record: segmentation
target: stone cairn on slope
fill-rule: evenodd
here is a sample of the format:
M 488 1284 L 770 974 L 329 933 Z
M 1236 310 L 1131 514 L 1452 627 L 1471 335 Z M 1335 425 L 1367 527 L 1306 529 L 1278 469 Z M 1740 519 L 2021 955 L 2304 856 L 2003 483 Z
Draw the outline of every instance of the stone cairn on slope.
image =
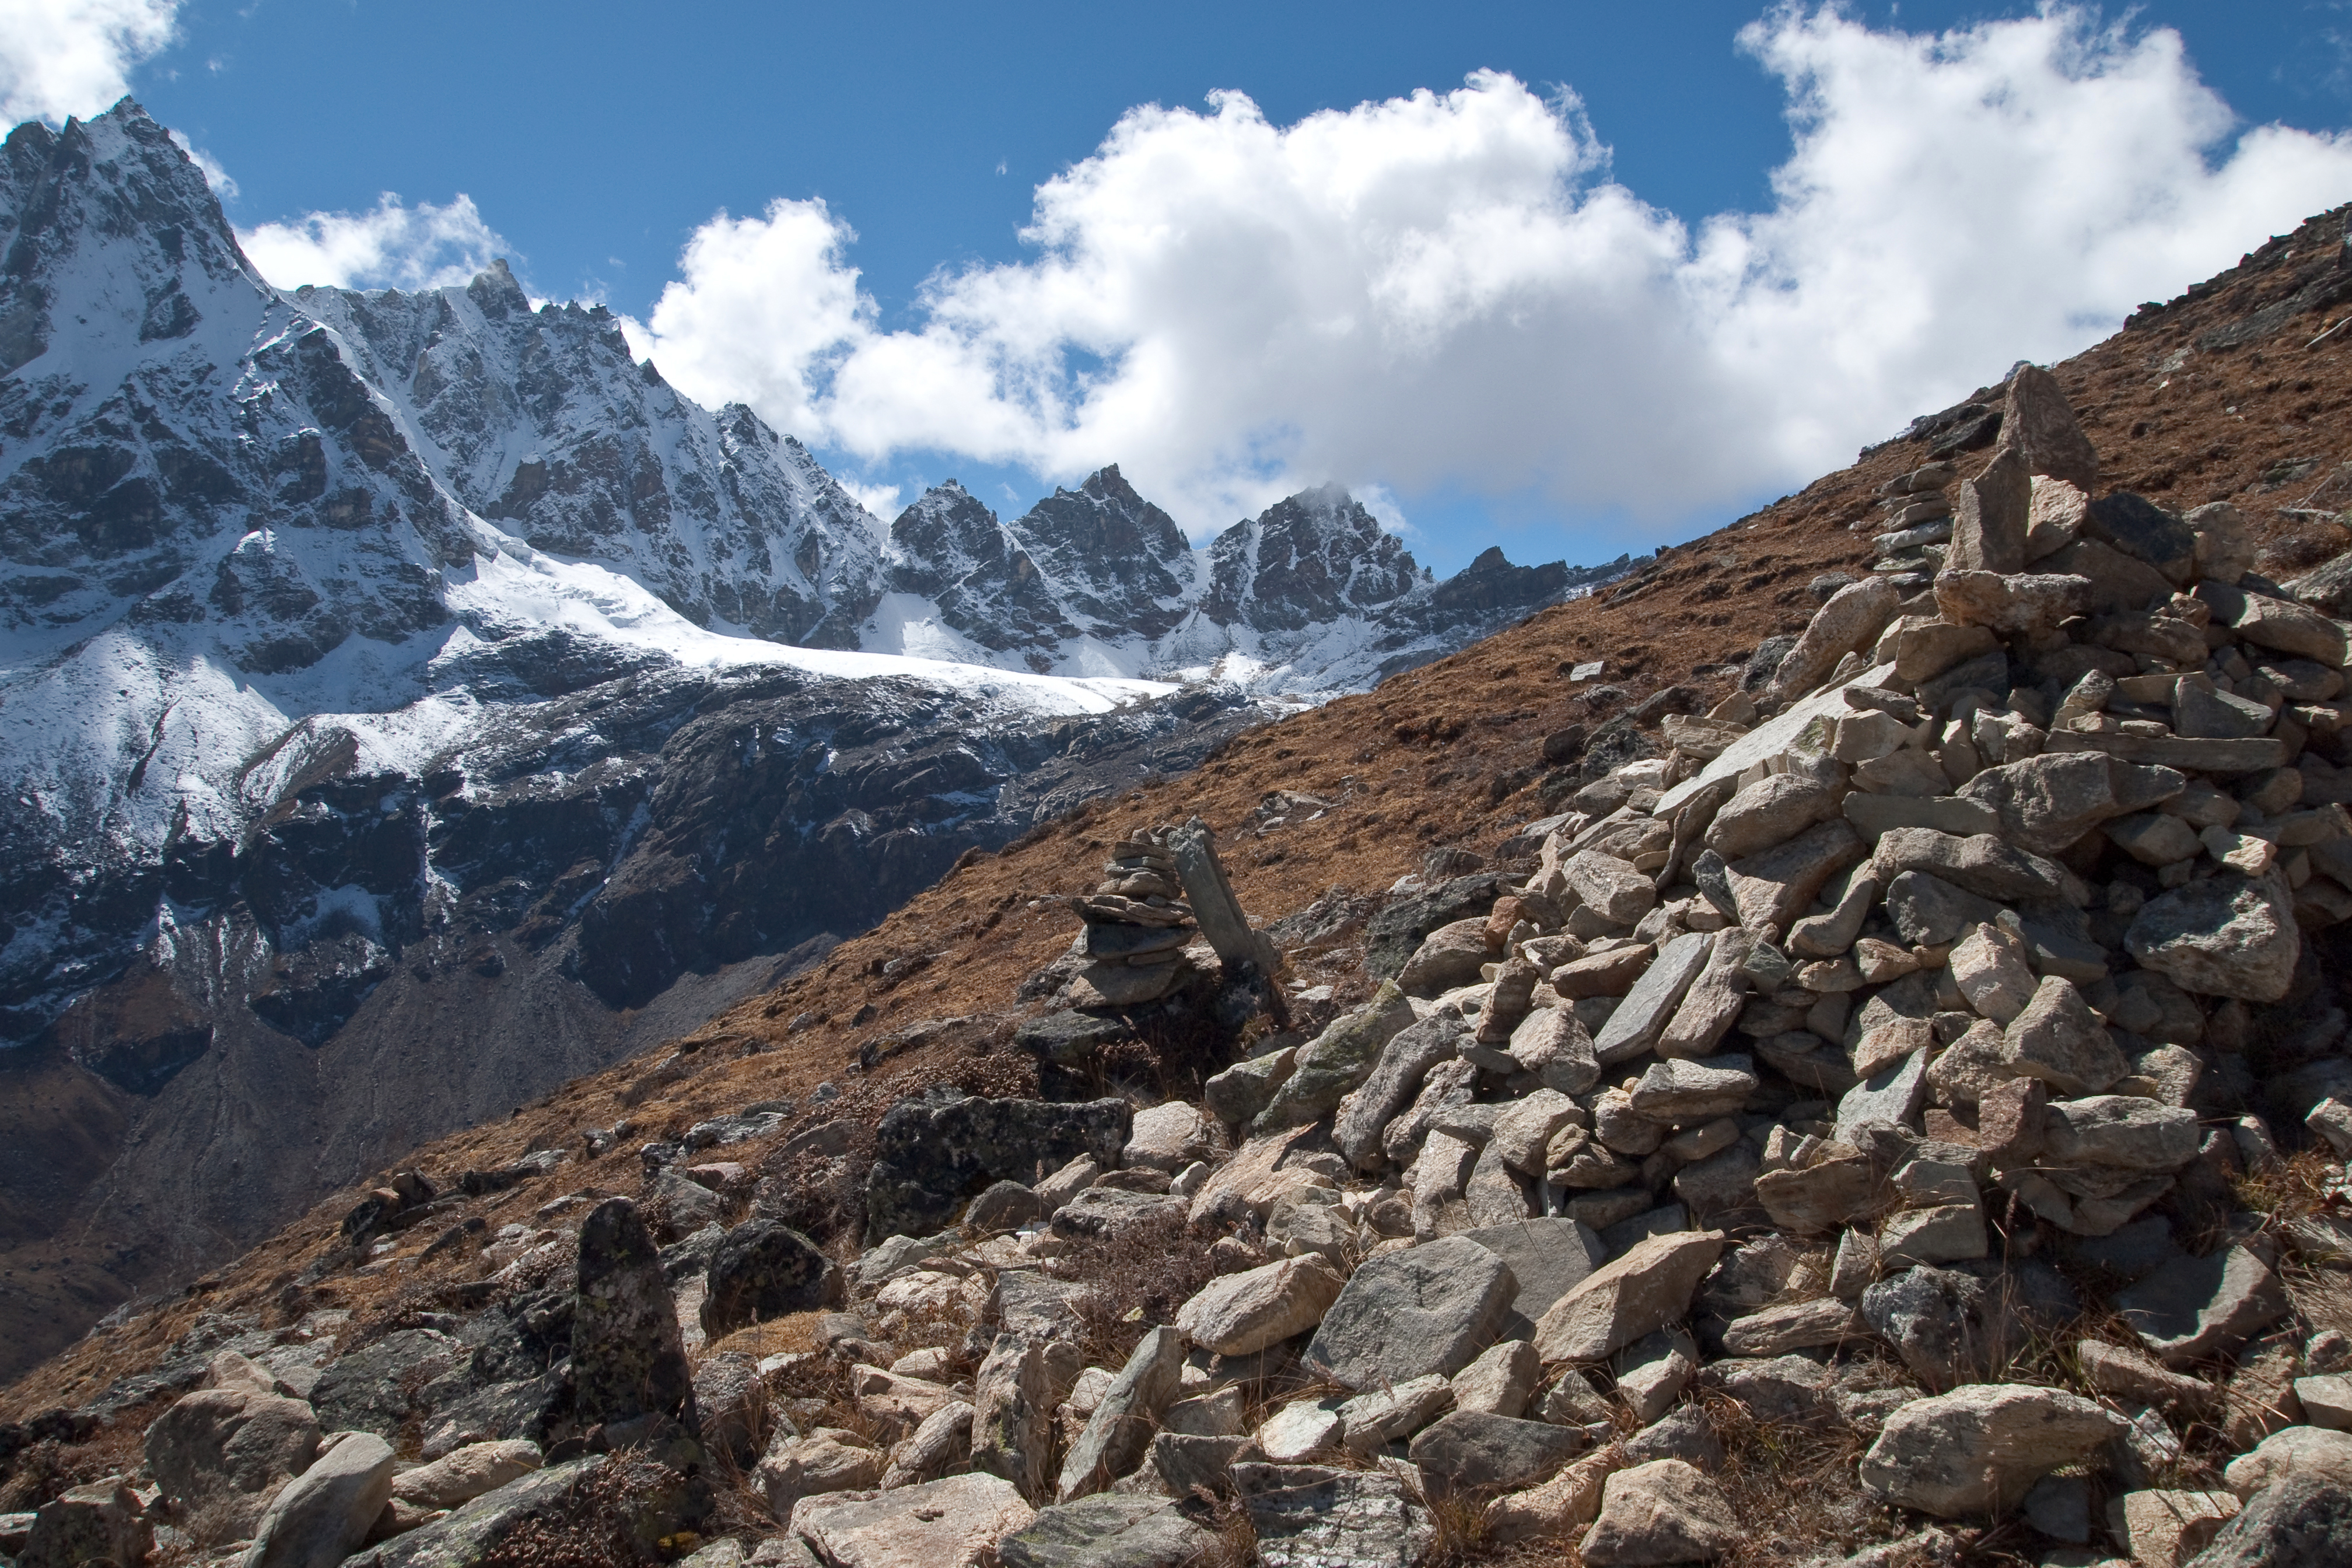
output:
M 874 1131 L 865 1253 L 845 1269 L 773 1216 L 710 1221 L 656 1251 L 630 1200 L 584 1191 L 540 1206 L 539 1220 L 590 1207 L 578 1239 L 511 1222 L 482 1258 L 542 1283 L 450 1331 L 406 1328 L 337 1355 L 323 1321 L 182 1342 L 205 1380 L 149 1428 L 143 1472 L 75 1488 L 0 1522 L 0 1548 L 30 1563 L 134 1560 L 199 1516 L 251 1538 L 249 1562 L 471 1564 L 513 1530 L 573 1510 L 615 1444 L 664 1422 L 731 1453 L 781 1531 L 698 1545 L 692 1565 L 1186 1563 L 1207 1555 L 1237 1509 L 1269 1568 L 1420 1568 L 1436 1551 L 1441 1500 L 1483 1510 L 1486 1540 L 1573 1542 L 1591 1568 L 1716 1561 L 1756 1543 L 1823 1568 L 1958 1562 L 1998 1520 L 2000 1549 L 2045 1567 L 2247 1568 L 2352 1563 L 2352 1061 L 2305 937 L 2352 916 L 2351 626 L 2257 576 L 2235 514 L 2097 494 L 2095 462 L 2053 385 L 2031 370 L 2012 378 L 2000 448 L 1897 492 L 1950 497 L 1948 520 L 1888 508 L 1893 534 L 1938 522 L 1822 604 L 1761 695 L 1665 721 L 1669 754 L 1618 767 L 1519 837 L 1532 858 L 1398 889 L 1367 929 L 1378 991 L 1309 1038 L 1276 1036 L 1206 1083 L 1202 1104 L 998 1100 L 936 1090 L 898 1103 Z M 1195 823 L 1124 837 L 1100 891 L 1076 900 L 1090 975 L 1151 978 L 1198 927 L 1227 967 L 1275 973 Z M 1103 1353 L 1103 1300 L 1153 1272 L 1128 1256 L 1106 1285 L 1096 1248 L 1181 1222 L 1215 1274 L 1123 1354 Z M 1779 1503 L 1717 1479 L 1755 1426 L 1860 1455 Z M 816 1314 L 815 1350 L 708 1355 L 683 1384 L 688 1345 L 790 1313 Z M 793 1131 L 772 1153 L 849 1146 L 835 1121 Z M 385 1441 L 415 1427 L 427 1463 L 409 1465 Z M 667 1502 L 661 1529 L 716 1516 Z
M 1168 829 L 1131 828 L 1112 848 L 1102 879 L 1092 893 L 1071 898 L 1068 904 L 1085 924 L 1078 949 L 1087 962 L 1070 985 L 1074 1005 L 1114 1007 L 1138 1005 L 1162 997 L 1178 983 L 1181 952 L 1197 931 L 1168 841 Z

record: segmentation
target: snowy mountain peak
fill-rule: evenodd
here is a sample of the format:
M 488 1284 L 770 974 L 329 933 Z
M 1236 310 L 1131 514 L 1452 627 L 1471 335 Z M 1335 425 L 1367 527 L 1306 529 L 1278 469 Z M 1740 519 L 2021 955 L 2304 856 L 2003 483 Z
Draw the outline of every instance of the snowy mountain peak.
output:
M 1113 464 L 1095 472 L 1076 490 L 1058 488 L 1012 526 L 1012 530 L 1081 627 L 1097 638 L 1160 637 L 1181 623 L 1190 610 L 1185 601 L 1192 586 L 1193 552 L 1168 513 L 1141 498 Z
M 1215 539 L 1210 549 L 1211 587 L 1202 607 L 1207 617 L 1222 626 L 1244 625 L 1256 630 L 1292 632 L 1354 614 L 1367 614 L 1400 599 L 1425 579 L 1399 538 L 1384 531 L 1369 510 L 1339 486 L 1327 485 L 1279 500 L 1256 519 L 1237 523 Z

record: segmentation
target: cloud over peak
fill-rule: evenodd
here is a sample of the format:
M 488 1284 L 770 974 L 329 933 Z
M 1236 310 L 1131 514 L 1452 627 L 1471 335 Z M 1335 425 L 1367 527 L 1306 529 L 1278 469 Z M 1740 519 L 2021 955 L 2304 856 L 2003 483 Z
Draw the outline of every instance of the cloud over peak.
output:
M 2227 265 L 2251 238 L 2352 196 L 2352 141 L 2265 126 L 2242 132 L 2165 28 L 2136 34 L 2063 5 L 1934 36 L 1871 29 L 1834 8 L 1779 7 L 1741 33 L 1741 46 L 1783 86 L 1794 150 L 1774 174 L 1770 208 L 1682 221 L 1610 178 L 1608 153 L 1571 93 L 1548 100 L 1506 73 L 1275 126 L 1241 93 L 1214 94 L 1204 111 L 1148 105 L 1124 115 L 1095 153 L 1038 188 L 1024 259 L 935 275 L 911 326 L 885 330 L 849 262 L 855 234 L 821 202 L 778 201 L 757 218 L 716 217 L 696 234 L 639 336 L 679 387 L 706 401 L 747 400 L 782 427 L 871 461 L 923 450 L 1071 478 L 1112 458 L 1198 532 L 1309 481 L 1543 491 L 1568 512 L 1673 520 L 1810 476 L 2023 358 L 2061 358 L 2112 329 L 2133 306 Z

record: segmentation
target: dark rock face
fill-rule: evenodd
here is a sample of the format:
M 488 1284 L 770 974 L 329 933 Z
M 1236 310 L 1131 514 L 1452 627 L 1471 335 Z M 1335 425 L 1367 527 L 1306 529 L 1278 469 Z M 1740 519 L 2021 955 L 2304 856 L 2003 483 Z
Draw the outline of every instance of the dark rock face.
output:
M 909 1100 L 891 1109 L 879 1126 L 867 1188 L 866 1215 L 869 1244 L 897 1234 L 922 1236 L 940 1228 L 964 1201 L 1000 1179 L 1030 1183 L 1085 1154 L 1112 1167 L 1129 1135 L 1133 1110 L 1123 1099 L 1108 1099 L 1074 1105 L 1027 1100 Z
M 1201 608 L 1206 617 L 1221 626 L 1245 625 L 1256 630 L 1291 631 L 1388 605 L 1427 579 L 1399 539 L 1384 531 L 1365 508 L 1336 486 L 1328 486 L 1281 500 L 1255 520 L 1237 523 L 1218 537 L 1210 549 L 1211 585 Z
M 842 1283 L 840 1269 L 807 1237 L 774 1220 L 752 1219 L 732 1229 L 719 1241 L 709 1267 L 708 1291 L 700 1314 L 704 1332 L 713 1341 L 751 1323 L 794 1312 L 822 1309 L 837 1303 Z
M 1061 489 L 1035 504 L 1011 530 L 1038 568 L 1053 580 L 1071 615 L 1097 635 L 1159 637 L 1177 626 L 1189 612 L 1183 601 L 1190 585 L 1190 546 L 1169 515 L 1137 494 L 1114 464 L 1095 473 L 1076 491 Z
M 685 1356 L 674 1301 L 653 1239 L 631 1200 L 614 1197 L 599 1205 L 584 1221 L 580 1236 L 577 1299 L 572 1340 L 575 1416 L 582 1428 L 651 1415 L 676 1420 L 691 1431 L 697 1426 L 691 1373 Z
M 1400 971 L 1429 933 L 1448 923 L 1489 912 L 1500 890 L 1501 879 L 1493 872 L 1454 878 L 1422 893 L 1402 897 L 1370 917 L 1366 932 L 1366 973 L 1377 978 L 1390 978 Z
M 951 479 L 919 497 L 891 524 L 891 544 L 898 557 L 890 568 L 890 586 L 931 599 L 946 625 L 995 652 L 1018 647 L 1042 648 L 1079 635 L 1025 549 L 986 507 Z
M 2210 1545 L 2193 1561 L 2192 1568 L 2322 1568 L 2352 1560 L 2352 1492 L 2332 1476 L 2295 1474 L 2284 1478 L 2248 1499 L 2241 1513 L 2223 1526 Z

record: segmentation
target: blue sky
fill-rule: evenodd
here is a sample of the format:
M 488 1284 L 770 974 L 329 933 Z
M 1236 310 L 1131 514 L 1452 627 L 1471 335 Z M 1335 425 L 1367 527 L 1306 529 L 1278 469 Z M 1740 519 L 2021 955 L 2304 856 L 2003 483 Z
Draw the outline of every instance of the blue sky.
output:
M 537 295 L 598 297 L 646 327 L 646 345 L 690 392 L 745 396 L 886 504 L 953 472 L 1006 513 L 1096 462 L 1118 460 L 1197 530 L 1264 499 L 1269 487 L 1332 478 L 1373 492 L 1441 572 L 1497 541 L 1516 558 L 1596 559 L 1689 534 L 1790 488 L 1859 444 L 2027 355 L 2051 358 L 2095 340 L 2129 304 L 2118 288 L 2168 294 L 2257 241 L 2249 216 L 2284 222 L 2352 196 L 2335 142 L 2219 184 L 2172 160 L 2175 205 L 2117 218 L 2194 230 L 2126 270 L 2077 239 L 2083 286 L 2050 320 L 2027 322 L 2001 294 L 1929 300 L 1952 320 L 1885 364 L 1842 358 L 1790 371 L 1868 384 L 1748 438 L 1769 375 L 1724 364 L 1766 350 L 1756 313 L 1660 320 L 1644 331 L 1709 340 L 1714 390 L 1677 398 L 1675 349 L 1606 332 L 1638 310 L 1489 302 L 1438 323 L 1438 348 L 1366 360 L 1261 367 L 1263 389 L 1225 407 L 1206 370 L 1131 387 L 1133 409 L 1091 416 L 1078 405 L 1189 330 L 1254 330 L 1173 305 L 1103 324 L 1103 300 L 1153 271 L 1132 256 L 1047 289 L 1023 234 L 1047 181 L 1118 169 L 1098 150 L 1139 104 L 1190 111 L 1163 135 L 1166 156 L 1212 156 L 1213 90 L 1246 93 L 1267 132 L 1235 128 L 1235 184 L 1283 153 L 1280 132 L 1323 110 L 1360 135 L 1333 157 L 1393 160 L 1348 113 L 1421 90 L 1458 95 L 1474 71 L 1506 72 L 1521 88 L 1417 126 L 1424 141 L 1455 126 L 1532 158 L 1527 100 L 1549 105 L 1563 147 L 1551 195 L 1498 197 L 1502 209 L 1580 207 L 1591 221 L 1560 245 L 1671 246 L 1675 217 L 1689 264 L 1710 216 L 1787 213 L 1772 175 L 1793 157 L 1790 70 L 1815 73 L 1850 150 L 1822 165 L 1850 170 L 1897 105 L 1869 101 L 1869 42 L 1977 27 L 1978 44 L 1921 58 L 1998 83 L 2030 43 L 2103 56 L 2058 72 L 2140 81 L 2139 115 L 2194 119 L 2199 83 L 2247 126 L 2276 124 L 2326 136 L 2352 120 L 2352 9 L 2302 0 L 2154 4 L 2073 16 L 2071 47 L 2031 5 L 1857 5 L 1796 64 L 1776 71 L 1738 34 L 1768 13 L 1758 4 L 1448 5 L 543 5 L 190 0 L 169 43 L 124 61 L 129 86 L 235 182 L 226 208 L 241 228 L 370 210 L 390 191 L 416 211 L 470 196 L 472 214 L 443 223 L 430 256 L 367 253 L 338 280 L 377 284 L 496 246 Z M 730 230 L 735 269 L 682 268 L 681 253 L 720 212 L 759 221 L 775 201 L 822 205 L 832 230 L 790 255 L 864 304 L 822 321 L 761 323 L 762 270 L 789 236 Z M 1820 234 L 1914 221 L 1879 194 L 1749 240 L 1783 290 L 1851 289 L 1907 322 L 1906 280 L 1836 281 Z M 1037 331 L 1052 339 L 1049 408 L 983 397 L 954 409 L 900 407 L 910 377 L 948 379 L 975 353 L 1001 377 Z M 1991 126 L 1987 156 L 2037 158 L 2106 185 L 2136 174 L 2129 146 L 2083 151 L 2104 110 L 2059 111 L 2060 81 L 2021 152 Z M 1705 409 L 1652 447 L 1625 433 L 1578 441 L 1609 412 L 1587 389 L 1656 359 L 1655 386 L 1626 394 L 1653 427 Z M 1025 289 L 1024 304 L 961 302 L 962 360 L 940 358 L 941 310 L 922 289 L 944 270 Z M 1077 203 L 1063 242 L 1084 251 L 1152 199 L 1139 163 L 1120 195 Z M 2201 123 L 2179 134 L 2209 173 L 2231 174 L 2239 133 Z M 1721 454 L 1687 482 L 1650 483 L 1695 444 Z M 2149 37 L 2176 30 L 2187 59 L 2157 83 Z M 1496 437 L 1545 399 L 1559 404 L 1558 427 Z M 1640 209 L 1606 224 L 1590 208 L 1604 185 Z M 767 331 L 778 344 L 751 366 L 725 342 Z M 664 290 L 685 280 L 701 309 L 659 317 Z M 1473 185 L 1500 165 L 1474 149 L 1450 178 Z M 2023 216 L 2047 226 L 2074 196 L 2052 189 Z M 1654 286 L 1686 296 L 1713 285 L 1689 265 Z M 1393 371 L 1394 405 L 1367 406 L 1362 388 Z M 1181 226 L 1200 215 L 1174 198 L 1152 221 Z M 1561 381 L 1530 365 L 1567 359 L 1588 368 Z M 1995 47 L 2000 20 L 2045 26 Z M 163 14 L 170 0 L 89 0 Z M 1390 234 L 1340 244 L 1395 248 Z

